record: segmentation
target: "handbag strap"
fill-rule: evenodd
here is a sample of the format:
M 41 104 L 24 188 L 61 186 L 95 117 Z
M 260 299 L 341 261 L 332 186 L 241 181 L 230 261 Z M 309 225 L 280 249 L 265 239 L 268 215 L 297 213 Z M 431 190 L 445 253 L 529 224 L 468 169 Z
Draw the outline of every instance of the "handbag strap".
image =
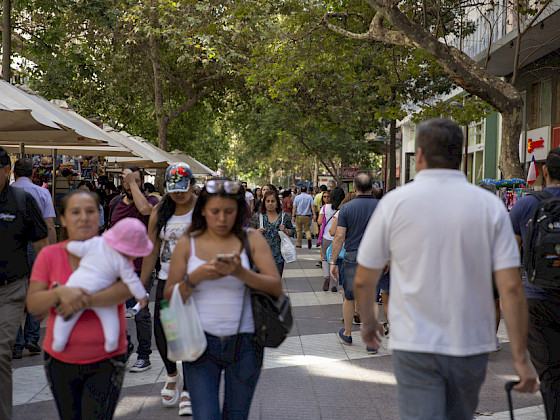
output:
M 260 228 L 264 228 L 263 217 L 262 213 L 259 213 Z

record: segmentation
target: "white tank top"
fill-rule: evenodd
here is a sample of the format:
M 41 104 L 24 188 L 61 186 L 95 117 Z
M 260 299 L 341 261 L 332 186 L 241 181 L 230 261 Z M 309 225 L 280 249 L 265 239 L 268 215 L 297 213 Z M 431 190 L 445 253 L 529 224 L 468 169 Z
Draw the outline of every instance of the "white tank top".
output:
M 220 337 L 231 336 L 237 333 L 240 321 L 243 305 L 245 306 L 241 323 L 240 333 L 255 333 L 249 290 L 245 293 L 246 287 L 245 283 L 236 277 L 230 275 L 214 280 L 201 281 L 194 290 L 192 296 L 196 305 L 203 330 L 212 335 Z M 194 239 L 191 235 L 191 250 L 187 270 L 189 274 L 206 262 L 196 256 Z M 241 262 L 243 267 L 250 269 L 250 262 L 244 249 L 241 255 Z
M 168 278 L 169 267 L 172 254 L 177 242 L 180 237 L 184 236 L 190 227 L 192 220 L 193 208 L 189 212 L 184 215 L 178 216 L 174 215 L 170 217 L 166 224 L 160 231 L 159 236 L 161 240 L 160 253 L 160 260 L 161 268 L 158 275 L 158 279 L 165 280 Z

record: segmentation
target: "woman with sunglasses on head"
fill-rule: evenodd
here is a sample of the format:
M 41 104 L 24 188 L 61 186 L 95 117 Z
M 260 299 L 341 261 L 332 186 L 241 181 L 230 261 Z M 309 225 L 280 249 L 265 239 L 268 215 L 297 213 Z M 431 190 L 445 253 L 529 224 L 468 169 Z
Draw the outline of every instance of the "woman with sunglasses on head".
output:
M 285 261 L 281 253 L 281 239 L 278 232 L 281 231 L 292 237 L 294 233 L 294 228 L 291 222 L 291 218 L 282 212 L 282 204 L 278 196 L 273 190 L 270 189 L 265 192 L 262 204 L 257 214 L 253 218 L 252 224 L 263 234 L 270 247 L 277 267 L 281 277 L 282 275 Z
M 194 193 L 194 178 L 189 165 L 183 162 L 178 162 L 168 167 L 165 174 L 166 188 L 166 193 L 161 202 L 154 207 L 149 219 L 148 232 L 150 239 L 154 245 L 153 253 L 143 259 L 141 277 L 144 284 L 148 282 L 156 265 L 159 256 L 161 267 L 158 273 L 158 280 L 155 303 L 154 324 L 154 333 L 157 347 L 160 353 L 167 372 L 165 384 L 161 391 L 162 404 L 167 407 L 175 407 L 179 399 L 179 415 L 192 415 L 190 396 L 187 390 L 186 381 L 181 382 L 181 374 L 177 368 L 177 364 L 167 358 L 167 343 L 160 318 L 161 304 L 171 261 L 171 257 L 178 240 L 185 235 L 191 225 L 194 206 L 197 198 Z
M 254 229 L 244 229 L 248 211 L 241 185 L 222 177 L 208 181 L 195 205 L 192 224 L 188 234 L 178 241 L 173 254 L 164 293 L 166 299 L 170 299 L 174 288 L 178 282 L 183 301 L 192 296 L 196 305 L 201 324 L 205 332 L 208 345 L 202 356 L 194 362 L 183 362 L 184 370 L 191 396 L 194 418 L 206 420 L 231 419 L 247 419 L 262 364 L 263 349 L 254 342 L 255 329 L 248 287 L 262 291 L 276 297 L 282 294 L 282 284 L 270 248 L 262 235 Z M 225 370 L 225 397 L 222 411 L 219 402 L 221 372 Z M 249 247 L 253 262 L 259 272 L 253 271 L 245 247 Z

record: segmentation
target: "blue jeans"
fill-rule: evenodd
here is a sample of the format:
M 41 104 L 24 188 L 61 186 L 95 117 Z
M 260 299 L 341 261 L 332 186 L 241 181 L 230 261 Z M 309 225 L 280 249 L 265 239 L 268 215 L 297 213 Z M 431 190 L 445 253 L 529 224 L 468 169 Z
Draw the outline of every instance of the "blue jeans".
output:
M 14 347 L 14 351 L 20 353 L 23 349 L 26 342 L 38 343 L 40 336 L 40 327 L 41 323 L 34 318 L 31 314 L 27 313 L 26 314 L 25 324 L 23 330 L 20 324 L 18 331 Z M 34 249 L 32 243 L 28 243 L 27 252 L 28 262 L 30 273 L 36 257 L 36 254 Z
M 191 398 L 193 411 L 193 419 L 210 420 L 231 419 L 240 420 L 248 418 L 251 402 L 260 374 L 263 355 L 263 348 L 254 344 L 254 334 L 242 334 L 224 337 L 213 336 L 207 333 L 208 347 L 202 356 L 194 362 L 183 362 L 184 373 Z M 219 393 L 221 374 L 225 370 L 225 394 L 223 410 L 220 410 L 219 401 Z
M 478 403 L 480 389 L 485 378 L 488 354 L 463 357 L 457 357 L 426 353 L 419 353 L 394 350 L 393 355 L 394 372 L 398 383 L 398 404 L 401 420 L 472 420 Z
M 341 276 L 341 282 L 344 292 L 346 300 L 354 300 L 354 280 L 358 264 L 356 261 L 357 251 L 346 251 L 344 255 L 343 262 L 343 276 Z

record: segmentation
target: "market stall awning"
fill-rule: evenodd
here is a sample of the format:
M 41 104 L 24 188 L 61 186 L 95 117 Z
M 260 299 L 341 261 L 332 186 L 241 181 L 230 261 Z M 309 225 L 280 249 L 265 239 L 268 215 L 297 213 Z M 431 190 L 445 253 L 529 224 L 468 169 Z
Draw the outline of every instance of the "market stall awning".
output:
M 112 139 L 120 143 L 124 146 L 132 150 L 135 154 L 139 155 L 139 158 L 117 158 L 109 160 L 109 164 L 114 164 L 120 167 L 132 165 L 144 168 L 166 168 L 170 164 L 176 162 L 185 162 L 190 166 L 195 176 L 214 176 L 216 173 L 191 157 L 179 151 L 169 153 L 159 148 L 141 137 L 133 136 L 123 131 L 119 132 L 110 127 L 106 126 L 103 128 Z
M 104 136 L 102 131 L 97 131 L 92 128 L 93 124 L 84 122 L 85 119 L 78 119 L 68 111 L 48 101 L 29 89 L 23 87 L 19 88 L 5 81 L 0 80 L 0 144 L 26 143 L 26 145 L 51 143 L 53 144 L 82 145 L 92 143 L 105 144 L 109 143 L 108 136 Z
M 25 145 L 25 153 L 32 154 L 52 154 L 53 151 L 56 150 L 57 155 L 78 156 L 91 156 L 120 157 L 133 157 L 137 156 L 128 149 L 124 147 L 99 146 L 91 145 L 71 146 L 65 145 L 46 144 L 48 145 Z M 14 144 L 1 144 L 1 147 L 5 149 L 8 153 L 20 153 L 20 145 Z

